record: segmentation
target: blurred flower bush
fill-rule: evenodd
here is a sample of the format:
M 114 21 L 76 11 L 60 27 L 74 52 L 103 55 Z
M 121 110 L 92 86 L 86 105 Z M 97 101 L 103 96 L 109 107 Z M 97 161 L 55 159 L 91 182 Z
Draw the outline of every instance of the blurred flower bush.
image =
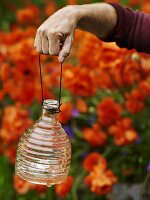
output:
M 150 59 L 149 55 L 138 53 L 134 50 L 130 51 L 118 48 L 114 43 L 104 43 L 92 35 L 81 31 L 76 32 L 73 48 L 70 56 L 63 66 L 63 88 L 61 114 L 60 112 L 59 119 L 70 138 L 72 142 L 72 160 L 70 173 L 65 182 L 47 189 L 46 187 L 28 183 L 22 180 L 14 174 L 14 167 L 17 143 L 24 130 L 28 128 L 39 116 L 41 111 L 40 100 L 41 96 L 38 63 L 38 55 L 33 46 L 36 29 L 46 17 L 50 15 L 58 9 L 67 4 L 98 2 L 90 0 L 80 1 L 70 0 L 66 1 L 38 0 L 22 1 L 16 0 L 14 1 L 2 1 L 0 7 L 1 11 L 0 24 L 2 28 L 0 32 L 0 143 L 0 199 L 6 200 L 45 199 L 49 199 L 53 200 L 58 199 L 75 200 L 86 199 L 99 200 L 97 199 L 106 200 L 115 183 L 131 183 L 131 184 L 143 182 L 148 170 L 149 172 L 150 136 Z M 44 92 L 44 98 L 58 98 L 60 67 L 56 57 L 46 56 L 42 56 Z M 149 1 L 143 0 L 122 0 L 120 2 L 136 9 L 140 9 L 150 14 L 150 5 Z

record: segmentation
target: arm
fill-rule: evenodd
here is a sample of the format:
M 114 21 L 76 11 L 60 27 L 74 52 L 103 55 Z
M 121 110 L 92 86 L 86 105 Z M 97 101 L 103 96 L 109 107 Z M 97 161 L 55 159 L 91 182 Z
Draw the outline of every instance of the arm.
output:
M 118 4 L 114 3 L 109 4 L 105 3 L 97 3 L 95 4 L 78 5 L 68 6 L 63 8 L 59 10 L 51 16 L 38 28 L 35 40 L 35 46 L 38 52 L 46 54 L 54 55 L 58 55 L 59 62 L 63 62 L 70 52 L 73 40 L 75 29 L 78 28 L 92 33 L 103 40 L 108 42 L 110 41 L 116 42 L 118 46 L 123 47 L 130 49 L 134 48 L 138 51 L 150 53 L 150 16 L 141 12 L 133 11 L 127 8 L 124 8 Z
M 137 11 L 134 11 L 128 8 L 125 8 L 120 5 L 116 3 L 111 3 L 111 5 L 115 8 L 117 15 L 117 23 L 115 28 L 112 34 L 111 34 L 105 38 L 102 39 L 107 42 L 111 41 L 116 42 L 119 47 L 125 47 L 128 49 L 135 49 L 140 52 L 150 53 L 150 16 L 149 14 L 145 14 L 141 12 Z

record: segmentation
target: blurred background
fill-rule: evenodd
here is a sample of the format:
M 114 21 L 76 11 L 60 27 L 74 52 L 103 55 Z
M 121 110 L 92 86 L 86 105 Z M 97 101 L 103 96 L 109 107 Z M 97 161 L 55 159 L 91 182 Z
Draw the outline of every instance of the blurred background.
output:
M 113 43 L 105 43 L 88 33 L 80 31 L 76 31 L 74 42 L 71 54 L 67 60 L 63 65 L 63 84 L 61 113 L 59 115 L 59 119 L 70 138 L 72 143 L 72 161 L 69 175 L 67 179 L 64 183 L 48 188 L 38 185 L 31 184 L 22 180 L 14 174 L 14 168 L 17 144 L 21 135 L 41 114 L 41 95 L 38 62 L 38 55 L 33 46 L 36 29 L 44 20 L 58 9 L 68 4 L 79 4 L 101 2 L 92 0 L 1 0 L 0 3 L 0 115 L 0 200 L 38 200 L 42 199 L 57 200 L 63 199 L 68 200 L 117 200 L 138 199 L 141 186 L 150 168 L 150 100 L 150 55 L 139 53 L 133 50 L 121 49 Z M 41 55 L 44 91 L 44 98 L 58 99 L 59 85 L 60 67 L 56 57 L 46 56 Z M 150 13 L 150 0 L 113 0 L 129 7 L 140 10 L 146 13 Z M 119 187 L 119 195 L 117 193 Z

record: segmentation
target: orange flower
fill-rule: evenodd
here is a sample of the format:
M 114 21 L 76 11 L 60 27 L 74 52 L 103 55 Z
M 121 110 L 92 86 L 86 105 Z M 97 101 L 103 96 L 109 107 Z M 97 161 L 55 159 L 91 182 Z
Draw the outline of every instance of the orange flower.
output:
M 68 176 L 66 180 L 62 183 L 55 186 L 55 189 L 56 193 L 59 197 L 63 197 L 67 196 L 70 191 L 73 184 L 74 178 L 72 176 Z
M 109 44 L 101 41 L 96 37 L 89 33 L 84 33 L 83 37 L 82 38 L 81 44 L 80 44 L 78 52 L 79 64 L 86 67 L 94 69 L 104 68 L 115 67 L 124 59 L 124 56 L 126 56 L 127 50 L 118 48 L 116 44 L 115 43 L 111 43 Z
M 141 75 L 139 72 L 139 70 L 137 62 L 131 61 L 126 62 L 125 58 L 124 60 L 123 58 L 122 61 L 118 61 L 120 62 L 113 67 L 109 66 L 108 67 L 108 68 L 100 68 L 96 70 L 97 75 L 97 79 L 96 81 L 99 88 L 104 88 L 102 89 L 108 88 L 112 89 L 117 88 L 121 88 L 125 86 L 130 86 L 135 82 L 141 80 Z M 101 79 L 98 78 L 101 77 Z
M 18 140 L 24 131 L 32 124 L 32 121 L 33 120 L 29 119 L 29 114 L 27 110 L 22 109 L 20 105 L 15 105 L 17 106 L 9 106 L 5 107 L 4 112 L 4 114 L 2 122 L 2 127 L 0 132 L 0 136 L 4 144 L 9 146 L 12 142 L 18 142 Z
M 119 146 L 126 145 L 133 143 L 138 137 L 138 134 L 137 133 L 132 126 L 132 120 L 129 118 L 124 118 L 120 120 L 114 125 L 110 126 L 109 131 L 110 134 L 114 135 L 114 140 L 115 144 Z
M 99 65 L 100 59 L 100 55 L 102 52 L 102 42 L 97 38 L 92 35 L 93 34 L 88 33 L 84 33 L 84 35 L 82 37 L 81 45 L 79 47 L 78 54 L 79 62 L 82 66 L 86 66 L 92 68 L 97 68 Z
M 150 79 L 146 79 L 148 80 L 141 81 L 138 86 L 139 90 L 143 92 L 141 93 L 143 93 L 145 97 L 149 97 L 150 95 Z
M 100 68 L 96 70 L 96 74 L 97 74 L 95 81 L 96 79 L 96 84 L 99 89 L 101 89 L 114 88 L 114 87 L 110 78 L 109 72 L 108 74 L 109 69 L 105 68 Z M 99 78 L 100 77 L 102 78 Z
M 86 33 L 82 30 L 77 29 L 74 36 L 73 46 L 75 47 L 75 50 L 74 48 L 72 49 L 73 51 L 73 56 L 75 53 L 75 57 L 77 53 L 76 49 L 77 47 L 78 49 L 78 43 L 79 45 L 81 41 L 82 41 L 85 34 Z
M 28 118 L 29 116 L 29 115 L 28 111 L 22 109 L 20 105 L 15 105 L 17 106 L 8 106 L 4 108 L 4 114 L 2 122 L 2 126 L 0 130 L 0 136 L 4 150 L 4 153 L 8 158 L 13 165 L 15 163 L 16 151 L 16 147 L 19 139 L 25 130 L 32 124 L 32 120 Z
M 77 101 L 77 105 L 76 106 L 79 112 L 84 113 L 86 113 L 88 109 L 88 107 L 86 101 L 80 98 L 78 98 Z
M 68 4 L 74 5 L 72 4 L 77 4 L 77 0 L 70 0 L 66 1 L 68 2 Z
M 40 12 L 38 7 L 31 5 L 33 6 L 31 6 L 18 10 L 17 14 L 17 18 L 18 22 L 23 23 L 33 23 L 37 22 L 37 20 L 39 16 Z
M 13 68 L 11 68 L 11 66 L 4 65 L 2 71 L 0 71 L 3 78 L 5 82 L 4 87 L 4 92 L 10 96 L 13 100 L 18 101 L 23 104 L 30 105 L 35 98 L 39 101 L 40 95 L 40 89 L 39 70 L 37 66 L 38 56 L 33 47 L 33 39 L 31 38 L 27 38 L 29 39 L 24 39 L 19 42 L 14 46 L 13 44 L 9 49 L 10 58 L 13 64 Z M 52 96 L 50 92 L 50 87 L 51 87 L 50 83 L 52 82 L 49 75 L 48 74 L 44 68 L 43 70 L 43 76 L 44 94 L 44 98 L 52 98 Z M 29 30 L 26 32 L 28 36 L 28 32 L 32 31 L 33 30 Z M 41 59 L 43 62 L 45 58 L 41 57 Z M 6 74 L 8 70 L 9 74 L 7 76 Z M 15 52 L 14 54 L 14 50 L 15 48 Z M 58 75 L 57 78 L 58 80 Z
M 89 171 L 93 170 L 94 166 L 98 164 L 100 161 L 102 165 L 105 169 L 107 164 L 107 163 L 105 159 L 101 157 L 102 156 L 98 153 L 94 152 L 95 153 L 90 153 L 85 159 L 83 163 L 84 170 L 85 168 L 88 172 Z
M 84 128 L 82 132 L 83 132 L 83 138 L 90 143 L 91 146 L 103 146 L 106 142 L 107 137 L 105 133 L 101 130 L 99 125 L 97 124 L 95 124 L 91 127 L 93 128 Z
M 20 76 L 24 77 L 21 80 L 18 76 L 18 80 L 17 82 L 17 77 L 19 74 L 19 71 L 14 77 L 13 79 L 9 79 L 6 81 L 3 89 L 5 93 L 9 95 L 12 99 L 18 102 L 26 105 L 30 105 L 34 99 L 40 101 L 41 97 L 41 89 L 39 80 L 37 79 L 34 80 L 34 78 L 30 79 L 30 75 L 32 75 L 28 71 L 29 75 L 21 74 L 20 75 Z M 44 90 L 44 98 L 51 98 L 53 97 L 50 92 L 50 85 L 45 78 L 45 76 L 43 76 Z M 28 81 L 26 80 L 31 79 Z M 25 72 L 26 73 L 26 69 Z
M 111 124 L 117 120 L 121 117 L 122 108 L 120 104 L 115 102 L 111 97 L 107 97 L 103 99 L 97 106 L 97 112 L 100 122 L 102 126 L 106 126 Z
M 16 189 L 17 193 L 21 194 L 25 194 L 30 190 L 31 190 L 33 186 L 34 185 L 30 183 L 21 179 L 20 177 L 14 174 L 13 180 L 15 191 Z
M 1 144 L 0 149 L 0 155 L 2 155 L 4 150 Z M 1 139 L 0 141 L 1 143 Z
M 126 107 L 128 111 L 134 114 L 135 114 L 143 110 L 145 105 L 144 106 L 144 102 L 145 98 L 144 95 L 140 90 L 136 89 L 135 89 L 133 90 L 132 90 L 130 94 L 125 93 L 127 94 L 125 94 L 126 100 Z
M 129 52 L 127 49 L 121 49 L 117 47 L 115 43 L 106 43 L 102 42 L 95 37 L 88 33 L 86 33 L 81 37 L 83 38 L 79 47 L 78 53 L 79 61 L 79 65 L 92 69 L 95 74 L 95 79 L 96 85 L 100 88 L 111 88 L 122 87 L 126 85 L 131 85 L 134 81 L 138 81 L 141 80 L 141 75 L 139 71 L 139 63 L 138 61 L 133 59 L 134 56 L 133 56 L 130 56 L 133 51 L 133 55 L 134 55 L 135 52 L 133 50 Z M 98 78 L 101 77 L 101 79 Z
M 4 61 L 4 57 L 3 53 L 0 52 L 0 62 L 2 63 Z M 1 39 L 1 34 L 0 36 L 0 41 Z
M 39 193 L 45 193 L 48 188 L 46 187 L 48 186 L 40 185 L 33 184 L 33 187 L 32 188 Z
M 4 91 L 0 89 L 0 101 L 2 101 L 4 97 L 5 93 Z
M 56 3 L 52 0 L 46 4 L 45 8 L 45 12 L 46 16 L 50 16 L 51 15 L 55 12 L 57 8 Z
M 135 81 L 137 81 L 141 80 L 141 75 L 139 67 L 139 63 L 136 61 L 131 59 L 130 54 L 131 56 L 131 52 L 129 53 L 129 51 L 127 55 L 126 53 L 126 57 L 129 57 L 128 60 L 125 57 L 124 60 L 122 55 L 122 59 L 119 64 L 115 64 L 117 65 L 113 68 L 109 68 L 111 69 L 107 70 L 110 77 L 111 82 L 112 80 L 112 85 L 113 85 L 118 88 L 119 87 L 127 86 L 131 86 Z
M 141 8 L 141 10 L 145 13 L 150 14 L 150 3 L 148 2 L 147 2 L 143 4 Z
M 131 6 L 135 6 L 139 5 L 139 0 L 129 0 L 128 4 Z
M 7 147 L 9 148 L 7 150 L 6 148 L 5 155 L 9 160 L 11 164 L 15 164 L 16 156 L 16 147 L 11 145 L 12 146 Z
M 89 96 L 94 95 L 96 91 L 95 75 L 91 69 L 91 71 L 84 67 L 76 66 L 78 67 L 70 67 L 66 66 L 68 67 L 64 68 L 64 86 L 71 91 L 74 95 L 78 95 L 86 97 Z
M 30 183 L 22 179 L 18 176 L 14 174 L 14 175 L 13 179 L 14 187 L 17 192 L 18 193 L 22 195 L 27 193 L 29 190 L 33 190 L 33 189 L 37 191 L 39 193 L 44 193 L 47 189 L 47 187 L 42 185 L 38 185 Z
M 12 70 L 13 76 L 13 80 L 20 81 L 25 81 L 26 83 L 30 81 L 31 83 L 31 81 L 34 82 L 35 78 L 38 78 L 35 76 L 38 76 L 38 71 L 36 67 L 31 67 L 31 63 L 30 65 L 23 65 L 19 64 L 21 65 L 16 65 L 16 67 Z
M 25 39 L 20 40 L 22 41 L 17 41 L 17 44 L 13 45 L 10 47 L 9 48 L 10 59 L 17 65 L 20 65 L 27 66 L 25 65 L 36 68 L 35 66 L 37 66 L 38 60 L 38 55 L 35 50 L 33 46 L 34 42 L 34 39 L 32 38 L 29 38 Z
M 16 28 L 10 32 L 8 33 L 3 33 L 2 36 L 2 40 L 5 45 L 7 45 L 12 48 L 13 48 L 13 51 L 15 47 L 13 46 L 14 47 L 9 46 L 15 44 L 13 45 L 15 45 L 23 39 L 28 38 L 34 37 L 34 36 L 36 32 L 36 28 L 32 27 L 28 27 L 27 29 L 21 29 L 17 27 L 18 28 Z M 8 51 L 10 50 L 8 49 L 7 49 Z M 15 52 L 14 53 L 15 55 Z
M 107 169 L 107 162 L 99 162 L 98 164 L 94 166 L 94 168 L 90 171 L 89 175 L 85 177 L 84 181 L 86 185 L 90 187 L 91 191 L 94 192 L 99 195 L 104 195 L 112 191 L 112 186 L 117 182 L 117 178 L 116 177 L 111 170 Z
M 26 105 L 30 105 L 35 97 L 35 85 L 31 82 L 20 81 L 18 82 L 12 79 L 9 80 L 5 83 L 4 88 L 5 93 L 9 95 L 12 99 L 13 100 L 14 100 L 18 102 Z
M 62 123 L 67 123 L 70 119 L 72 114 L 73 106 L 71 102 L 64 102 L 61 107 L 60 109 L 61 111 L 59 114 L 59 121 Z
M 139 61 L 137 61 L 133 59 L 131 59 L 132 57 L 130 58 L 129 56 L 129 60 L 124 62 L 124 64 L 123 62 L 120 70 L 120 75 L 122 79 L 123 84 L 124 86 L 128 85 L 126 86 L 131 86 L 133 83 L 138 82 L 141 80 L 142 73 L 140 67 L 139 68 L 140 64 L 139 66 L 140 58 L 140 56 L 137 54 L 136 56 L 138 57 Z M 131 55 L 134 56 L 134 50 L 132 55 L 131 53 L 128 55 L 127 56 Z
M 148 0 L 142 0 L 142 3 L 146 3 L 150 1 Z
M 141 64 L 142 72 L 143 72 L 145 76 L 149 76 L 150 74 L 150 67 L 149 62 L 150 64 L 150 59 L 147 55 L 147 58 L 145 53 L 144 55 L 146 56 L 144 57 L 145 56 L 141 57 L 141 58 L 140 62 L 141 60 Z M 145 80 L 145 77 L 144 78 Z
M 9 64 L 7 63 L 2 63 L 0 69 L 0 78 L 4 83 L 5 85 L 5 81 L 7 81 L 11 75 L 11 68 Z
M 22 40 L 23 34 L 23 29 L 22 31 L 19 27 L 18 29 L 16 29 L 13 31 L 12 32 L 3 34 L 2 37 L 3 43 L 7 45 L 11 45 L 15 43 L 16 42 L 18 42 L 21 38 Z

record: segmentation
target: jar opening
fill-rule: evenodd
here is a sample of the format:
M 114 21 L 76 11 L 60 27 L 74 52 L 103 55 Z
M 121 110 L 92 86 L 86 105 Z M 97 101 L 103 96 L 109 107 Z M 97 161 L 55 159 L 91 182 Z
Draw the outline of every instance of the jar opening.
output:
M 59 111 L 59 102 L 57 100 L 49 99 L 45 99 L 43 103 L 43 104 L 42 108 L 52 113 L 58 113 Z

